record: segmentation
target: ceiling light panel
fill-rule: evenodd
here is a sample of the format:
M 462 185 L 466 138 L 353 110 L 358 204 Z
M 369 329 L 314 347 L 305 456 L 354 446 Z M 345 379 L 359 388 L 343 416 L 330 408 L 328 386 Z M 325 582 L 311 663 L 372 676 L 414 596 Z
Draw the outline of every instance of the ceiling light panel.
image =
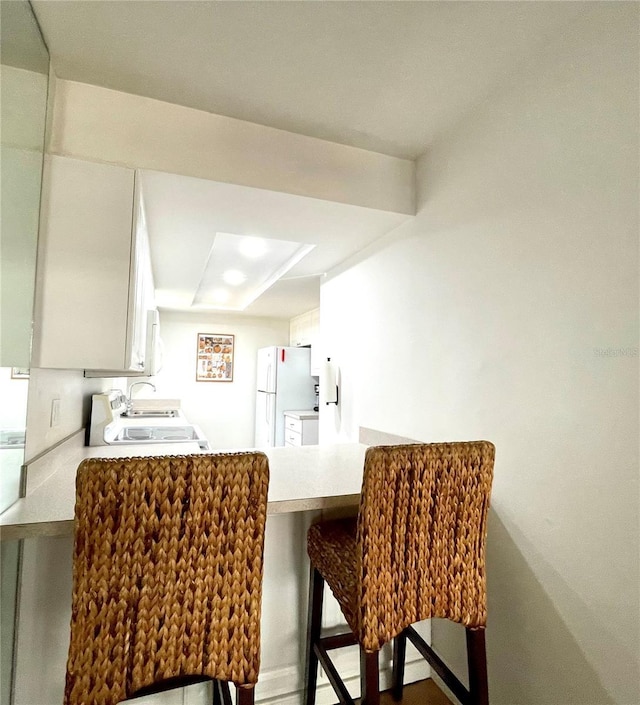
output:
M 230 310 L 243 310 L 257 298 L 314 248 L 314 245 L 302 244 L 297 242 L 238 235 L 227 233 L 216 233 L 198 289 L 192 303 L 192 307 Z

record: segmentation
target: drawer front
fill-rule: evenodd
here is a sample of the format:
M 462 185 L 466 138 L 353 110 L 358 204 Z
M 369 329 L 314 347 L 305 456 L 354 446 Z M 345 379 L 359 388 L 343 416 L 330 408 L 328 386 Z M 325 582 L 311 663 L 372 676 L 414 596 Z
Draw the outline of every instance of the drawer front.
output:
M 302 432 L 302 422 L 300 419 L 285 415 L 285 433 L 289 431 L 299 434 Z
M 296 446 L 302 446 L 302 434 L 285 428 L 285 445 Z

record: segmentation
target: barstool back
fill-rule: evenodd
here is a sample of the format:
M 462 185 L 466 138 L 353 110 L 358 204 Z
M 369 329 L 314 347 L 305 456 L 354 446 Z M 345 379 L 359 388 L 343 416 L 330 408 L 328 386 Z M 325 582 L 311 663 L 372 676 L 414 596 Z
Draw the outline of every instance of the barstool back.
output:
M 367 651 L 375 651 L 413 623 L 433 617 L 443 617 L 468 627 L 485 626 L 486 619 L 485 537 L 495 451 L 491 443 L 485 441 L 371 447 L 367 450 L 357 528 L 357 554 L 359 574 L 358 639 Z
M 197 676 L 231 682 L 248 689 L 257 682 L 260 658 L 260 623 L 264 533 L 269 470 L 266 455 L 257 452 L 201 455 L 85 460 L 77 471 L 71 632 L 64 705 L 114 705 L 153 685 Z

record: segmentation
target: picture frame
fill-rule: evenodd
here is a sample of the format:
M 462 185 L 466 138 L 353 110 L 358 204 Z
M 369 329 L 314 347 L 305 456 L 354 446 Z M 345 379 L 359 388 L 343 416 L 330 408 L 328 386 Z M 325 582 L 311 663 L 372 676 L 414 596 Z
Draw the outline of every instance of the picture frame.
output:
M 231 334 L 209 333 L 197 333 L 196 382 L 233 382 L 234 370 L 235 336 Z
M 30 375 L 30 371 L 29 368 L 15 367 L 11 367 L 11 379 L 29 379 Z

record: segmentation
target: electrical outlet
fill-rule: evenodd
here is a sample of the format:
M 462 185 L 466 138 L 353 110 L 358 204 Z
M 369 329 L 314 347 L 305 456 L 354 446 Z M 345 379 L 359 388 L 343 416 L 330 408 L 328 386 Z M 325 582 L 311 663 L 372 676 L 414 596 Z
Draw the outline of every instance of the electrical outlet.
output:
M 60 399 L 53 399 L 51 405 L 50 426 L 51 428 L 55 427 L 59 425 L 60 409 Z

